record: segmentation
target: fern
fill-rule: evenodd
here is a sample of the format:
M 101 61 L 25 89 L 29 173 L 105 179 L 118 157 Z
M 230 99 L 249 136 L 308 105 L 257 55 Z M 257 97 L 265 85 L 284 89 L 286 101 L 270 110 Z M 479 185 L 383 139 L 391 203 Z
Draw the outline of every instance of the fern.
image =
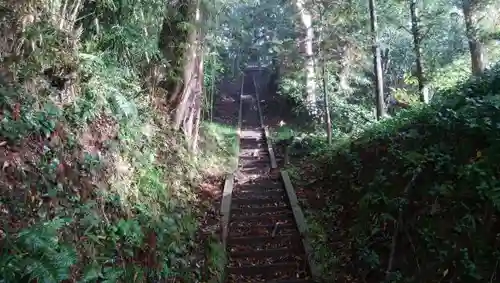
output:
M 129 100 L 117 90 L 116 91 L 112 97 L 110 97 L 110 103 L 113 107 L 112 111 L 120 117 L 125 118 L 127 118 L 137 116 L 137 109 L 134 104 L 129 101 L 131 100 Z
M 59 230 L 69 223 L 69 220 L 57 218 L 56 219 L 24 229 L 16 235 L 8 235 L 2 253 L 2 258 L 0 261 L 0 281 L 13 282 L 20 280 L 20 278 L 27 278 L 41 282 L 60 282 L 70 278 L 71 274 L 70 267 L 76 263 L 77 257 L 76 252 L 71 248 L 66 246 L 60 242 L 59 235 Z

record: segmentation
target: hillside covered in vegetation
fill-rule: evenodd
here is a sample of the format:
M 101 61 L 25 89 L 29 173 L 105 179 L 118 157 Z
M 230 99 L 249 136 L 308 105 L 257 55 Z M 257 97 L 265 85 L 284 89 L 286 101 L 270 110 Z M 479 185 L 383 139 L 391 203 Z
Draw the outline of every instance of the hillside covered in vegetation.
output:
M 498 233 L 500 168 L 497 159 L 500 152 L 498 147 L 500 110 L 500 70 L 498 66 L 480 78 L 472 79 L 443 94 L 445 102 L 413 109 L 381 123 L 369 130 L 332 148 L 316 148 L 311 156 L 307 157 L 300 170 L 309 172 L 310 179 L 303 180 L 304 205 L 308 208 L 316 249 L 317 260 L 322 264 L 329 281 L 377 282 L 386 279 L 392 282 L 483 282 L 497 278 L 499 243 Z M 334 274 L 325 270 L 335 270 Z M 311 159 L 315 161 L 311 167 Z
M 203 57 L 205 51 L 215 49 L 215 43 L 195 42 L 195 35 L 212 35 L 214 25 L 209 23 L 211 10 L 204 10 L 208 24 L 201 28 L 195 16 L 201 3 L 166 3 L 161 1 L 0 1 L 0 56 L 0 282 L 154 282 L 161 279 L 195 281 L 203 270 L 193 272 L 193 265 L 211 254 L 205 255 L 200 226 L 207 208 L 199 189 L 200 183 L 220 177 L 234 166 L 236 132 L 231 126 L 231 120 L 214 123 L 213 107 L 220 99 L 212 96 L 217 87 L 223 90 L 219 74 L 221 61 L 210 55 Z M 232 92 L 229 80 L 226 89 Z

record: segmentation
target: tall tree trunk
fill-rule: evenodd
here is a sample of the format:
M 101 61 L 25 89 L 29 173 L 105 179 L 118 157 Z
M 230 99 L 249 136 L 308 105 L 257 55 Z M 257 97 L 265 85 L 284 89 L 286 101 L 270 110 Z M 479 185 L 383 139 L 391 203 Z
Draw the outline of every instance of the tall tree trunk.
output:
M 182 23 L 187 22 L 193 23 L 194 19 L 194 15 L 197 5 L 197 0 L 180 0 L 174 3 L 168 2 L 166 6 L 166 15 L 164 16 L 163 23 L 158 42 L 158 47 L 166 60 L 170 61 L 170 69 L 171 75 L 167 76 L 167 80 L 168 102 L 170 107 L 174 110 L 178 108 L 182 100 L 187 81 L 186 76 L 190 75 L 186 70 L 190 60 L 191 52 L 191 48 L 185 46 L 191 46 L 194 31 L 192 28 L 186 29 L 180 27 Z
M 329 107 L 329 103 L 327 90 L 327 86 L 326 61 L 326 53 L 322 45 L 323 35 L 323 28 L 319 28 L 319 53 L 321 60 L 321 65 L 322 87 L 323 92 L 324 110 L 325 125 L 327 136 L 327 140 L 328 144 L 332 144 L 332 129 L 330 111 Z M 320 14 L 320 24 L 323 25 L 323 19 L 324 7 L 321 7 Z
M 165 17 L 159 41 L 159 47 L 166 58 L 173 62 L 173 70 L 178 77 L 182 77 L 182 81 L 172 80 L 170 83 L 169 92 L 170 96 L 169 101 L 172 112 L 173 125 L 175 129 L 182 130 L 187 140 L 189 146 L 192 150 L 196 150 L 198 137 L 198 130 L 200 125 L 203 91 L 203 58 L 204 50 L 202 44 L 204 34 L 202 28 L 202 16 L 200 6 L 201 0 L 181 0 L 176 4 L 179 6 L 167 6 L 167 11 L 173 14 L 172 9 L 183 16 L 177 18 L 178 22 L 173 21 L 168 17 Z M 186 31 L 186 30 L 178 28 L 178 23 L 181 20 L 189 22 L 194 26 Z
M 416 58 L 416 76 L 418 81 L 419 97 L 420 102 L 429 103 L 429 98 L 427 90 L 425 86 L 425 80 L 422 61 L 422 49 L 421 45 L 422 39 L 420 27 L 420 21 L 417 0 L 410 0 L 410 12 L 412 29 L 412 33 L 414 45 L 414 50 Z
M 185 57 L 184 78 L 184 87 L 179 98 L 179 103 L 175 109 L 174 122 L 174 126 L 177 130 L 181 127 L 182 123 L 189 114 L 187 111 L 190 105 L 189 104 L 190 100 L 198 82 L 196 77 L 197 59 L 200 51 L 199 46 L 200 33 L 197 27 L 198 27 L 201 20 L 200 0 L 198 0 L 196 4 L 195 15 L 195 28 L 189 32 L 188 41 L 190 46 L 187 50 Z
M 314 59 L 313 45 L 314 37 L 314 30 L 312 24 L 312 16 L 309 11 L 305 8 L 305 4 L 304 0 L 296 0 L 295 3 L 301 19 L 305 32 L 304 40 L 302 41 L 305 58 L 306 82 L 306 87 L 305 91 L 306 97 L 306 101 L 310 114 L 314 116 L 317 116 L 316 82 Z
M 465 23 L 466 29 L 466 34 L 468 39 L 468 43 L 470 52 L 471 60 L 472 73 L 475 75 L 479 75 L 483 72 L 485 68 L 484 49 L 482 44 L 479 38 L 476 25 L 474 18 L 473 4 L 471 0 L 462 0 L 462 8 L 464 16 Z
M 376 90 L 375 94 L 376 116 L 379 121 L 382 118 L 386 115 L 386 111 L 384 101 L 383 77 L 381 57 L 380 48 L 378 40 L 378 27 L 375 0 L 369 0 L 370 20 L 372 40 L 372 44 L 374 69 L 374 74 Z

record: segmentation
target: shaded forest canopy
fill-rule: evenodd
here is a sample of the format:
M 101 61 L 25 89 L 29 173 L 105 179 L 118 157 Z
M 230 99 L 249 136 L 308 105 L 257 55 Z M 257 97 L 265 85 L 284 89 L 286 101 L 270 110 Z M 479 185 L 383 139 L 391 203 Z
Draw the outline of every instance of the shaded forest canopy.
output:
M 223 271 L 223 256 L 216 232 L 207 228 L 206 218 L 215 203 L 200 192 L 203 186 L 217 187 L 224 173 L 232 171 L 237 153 L 234 113 L 220 106 L 238 95 L 241 71 L 249 65 L 268 66 L 269 85 L 262 92 L 280 96 L 270 107 L 281 116 L 267 120 L 277 140 L 294 137 L 292 165 L 286 169 L 302 183 L 305 196 L 322 196 L 323 204 L 313 197 L 303 199 L 315 239 L 315 256 L 332 277 L 324 280 L 359 280 L 351 282 L 423 282 L 430 279 L 445 282 L 483 282 L 496 279 L 499 259 L 495 225 L 498 214 L 498 156 L 499 73 L 497 63 L 500 57 L 500 2 L 484 0 L 326 1 L 148 0 L 0 0 L 0 282 L 102 282 L 152 282 L 158 280 L 173 282 L 200 282 L 207 277 L 219 278 Z M 297 178 L 300 172 L 310 172 L 308 181 Z

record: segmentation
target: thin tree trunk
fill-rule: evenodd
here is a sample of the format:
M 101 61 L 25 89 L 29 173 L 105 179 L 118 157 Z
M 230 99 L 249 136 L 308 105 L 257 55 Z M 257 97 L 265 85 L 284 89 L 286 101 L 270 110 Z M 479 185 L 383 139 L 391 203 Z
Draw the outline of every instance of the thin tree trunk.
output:
M 211 79 L 210 77 L 211 86 L 209 102 L 210 103 L 209 108 L 210 118 L 210 122 L 214 121 L 213 120 L 214 113 L 214 109 L 215 105 L 214 106 L 215 90 L 215 71 L 216 57 L 213 55 L 212 54 L 213 59 L 211 69 L 212 67 L 211 74 Z M 200 80 L 203 82 L 204 80 L 205 79 Z
M 332 129 L 331 118 L 330 113 L 328 96 L 327 89 L 327 80 L 325 66 L 325 60 L 323 60 L 322 69 L 322 76 L 323 92 L 323 96 L 325 111 L 325 124 L 328 144 L 332 144 Z
M 466 29 L 466 34 L 468 39 L 468 43 L 470 52 L 472 73 L 475 75 L 479 75 L 484 71 L 485 67 L 485 63 L 483 46 L 480 40 L 477 32 L 477 28 L 473 18 L 473 8 L 470 0 L 462 0 L 462 6 L 464 17 Z
M 62 6 L 60 14 L 63 16 L 61 17 L 60 18 L 59 29 L 62 30 L 64 30 L 64 28 L 66 20 L 66 13 L 68 2 L 68 0 L 65 0 L 63 6 Z
M 418 82 L 419 95 L 419 99 L 421 102 L 428 103 L 429 101 L 428 93 L 427 93 L 425 85 L 425 80 L 422 61 L 422 49 L 421 45 L 422 39 L 420 27 L 420 20 L 418 12 L 417 0 L 410 0 L 410 12 L 412 28 L 412 33 L 414 45 L 414 50 L 416 58 L 416 75 Z
M 296 0 L 297 9 L 300 15 L 303 26 L 305 30 L 305 37 L 302 44 L 304 49 L 305 57 L 306 83 L 306 87 L 305 91 L 306 95 L 306 101 L 309 111 L 311 115 L 316 116 L 317 112 L 316 87 L 313 45 L 314 39 L 314 30 L 312 24 L 312 16 L 309 11 L 308 12 L 304 6 L 304 0 Z
M 381 62 L 381 57 L 379 44 L 378 39 L 378 32 L 376 8 L 375 0 L 369 0 L 370 20 L 372 40 L 372 44 L 374 68 L 375 82 L 376 89 L 375 96 L 376 112 L 376 116 L 378 120 L 382 119 L 385 115 L 384 95 L 383 84 L 383 76 Z

